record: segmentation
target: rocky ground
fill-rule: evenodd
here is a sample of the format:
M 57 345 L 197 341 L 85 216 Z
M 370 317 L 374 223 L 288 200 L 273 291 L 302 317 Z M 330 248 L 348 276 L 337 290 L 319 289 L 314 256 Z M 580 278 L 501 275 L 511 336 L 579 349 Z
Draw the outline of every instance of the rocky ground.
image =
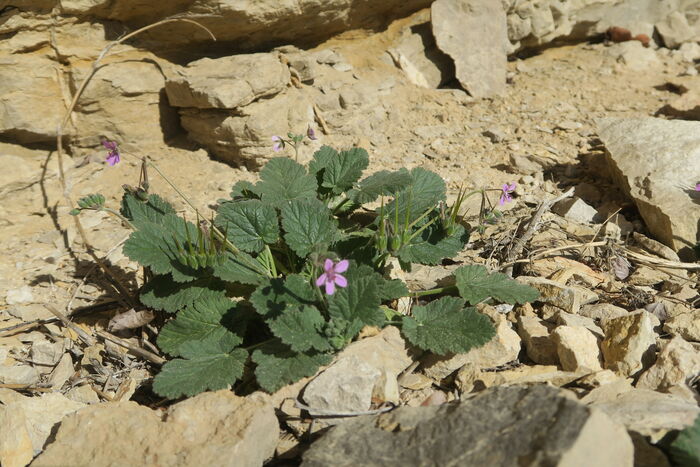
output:
M 271 395 L 259 393 L 243 397 L 224 390 L 177 402 L 158 399 L 149 388 L 160 358 L 153 325 L 118 332 L 112 318 L 126 310 L 112 285 L 86 253 L 61 189 L 51 126 L 28 107 L 12 128 L 2 127 L 0 190 L 0 451 L 1 465 L 228 465 L 221 452 L 238 459 L 235 465 L 310 465 L 412 465 L 510 465 L 516 456 L 526 464 L 671 465 L 658 445 L 666 435 L 691 425 L 700 412 L 700 326 L 697 258 L 692 248 L 697 241 L 700 200 L 693 187 L 700 181 L 699 43 L 670 43 L 674 31 L 660 27 L 672 48 L 637 40 L 616 42 L 597 36 L 567 44 L 550 44 L 532 32 L 502 48 L 491 74 L 472 83 L 461 82 L 459 64 L 475 58 L 448 59 L 430 38 L 430 14 L 425 10 L 376 30 L 350 30 L 308 47 L 257 48 L 258 55 L 213 56 L 184 66 L 163 59 L 166 54 L 129 48 L 132 58 L 98 72 L 76 113 L 64 169 L 72 198 L 100 192 L 117 208 L 124 183 L 138 184 L 140 157 L 147 154 L 196 206 L 209 211 L 237 180 L 256 180 L 256 170 L 274 154 L 270 136 L 314 127 L 320 138 L 301 147 L 300 162 L 306 162 L 320 145 L 365 147 L 370 153 L 370 171 L 421 166 L 442 175 L 453 198 L 460 187 L 498 189 L 503 183 L 518 183 L 513 203 L 507 204 L 503 221 L 471 234 L 469 247 L 450 265 L 416 268 L 404 278 L 413 290 L 435 287 L 456 265 L 473 262 L 509 272 L 541 291 L 540 301 L 523 306 L 480 306 L 496 325 L 497 335 L 490 343 L 467 354 L 444 357 L 416 355 L 394 328 L 368 329 L 323 372 Z M 43 68 L 56 51 L 73 71 L 66 92 L 72 92 L 105 41 L 103 24 L 80 22 L 60 31 L 58 44 L 47 46 L 36 29 L 17 33 L 0 42 L 3 60 L 19 68 L 35 64 L 38 70 L 23 78 L 29 99 L 49 90 L 40 85 L 51 74 Z M 97 255 L 106 258 L 119 280 L 134 292 L 143 281 L 139 268 L 119 248 L 129 231 L 105 213 L 87 213 L 81 219 Z M 122 142 L 123 163 L 110 168 L 97 144 L 100 135 Z M 162 178 L 150 172 L 151 191 L 163 195 L 183 213 L 189 208 Z M 511 252 L 543 204 L 535 230 L 519 255 Z M 466 202 L 467 222 L 476 224 L 480 200 Z M 68 40 L 71 31 L 78 37 L 95 37 L 94 47 Z M 221 91 L 228 78 L 244 84 Z M 155 129 L 166 132 L 163 143 L 153 136 Z M 72 319 L 69 325 L 57 317 L 52 309 Z M 553 206 L 546 201 L 569 194 Z M 371 417 L 340 416 L 371 412 Z M 149 350 L 149 359 L 132 348 Z

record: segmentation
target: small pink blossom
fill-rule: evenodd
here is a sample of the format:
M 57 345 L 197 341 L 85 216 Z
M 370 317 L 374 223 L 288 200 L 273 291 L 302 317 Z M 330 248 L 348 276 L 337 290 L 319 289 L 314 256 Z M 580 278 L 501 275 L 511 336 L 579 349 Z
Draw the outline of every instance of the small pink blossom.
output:
M 271 140 L 275 143 L 273 145 L 273 149 L 276 153 L 280 151 L 284 148 L 285 144 L 284 140 L 281 137 L 277 136 L 272 136 Z
M 113 141 L 103 140 L 102 145 L 109 151 L 105 161 L 109 164 L 107 165 L 113 166 L 120 162 L 120 155 L 117 143 Z
M 499 199 L 499 204 L 502 205 L 513 200 L 511 194 L 515 191 L 516 187 L 516 183 L 505 183 L 502 187 L 502 191 L 501 195 Z
M 315 131 L 310 125 L 307 129 L 307 137 L 311 140 L 316 140 L 318 139 L 315 133 Z
M 700 191 L 700 183 L 697 183 L 695 187 L 695 191 Z
M 334 295 L 336 285 L 339 287 L 347 287 L 348 283 L 346 278 L 340 274 L 348 269 L 349 265 L 349 260 L 342 260 L 336 263 L 335 263 L 330 259 L 326 259 L 324 265 L 324 273 L 320 275 L 315 284 L 320 287 L 325 284 L 325 290 L 328 295 Z

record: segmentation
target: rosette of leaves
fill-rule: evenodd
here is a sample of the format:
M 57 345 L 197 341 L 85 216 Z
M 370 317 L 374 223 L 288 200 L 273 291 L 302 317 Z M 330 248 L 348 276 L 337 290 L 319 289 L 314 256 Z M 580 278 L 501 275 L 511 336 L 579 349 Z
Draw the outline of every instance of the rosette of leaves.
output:
M 233 187 L 230 199 L 221 200 L 213 225 L 193 224 L 177 214 L 170 204 L 155 194 L 124 193 L 121 212 L 136 229 L 124 245 L 124 253 L 147 269 L 149 279 L 140 292 L 141 301 L 151 308 L 173 314 L 158 336 L 157 345 L 172 358 L 155 378 L 153 389 L 162 396 L 173 398 L 240 384 L 255 384 L 269 392 L 314 373 L 357 336 L 364 326 L 398 325 L 411 345 L 440 354 L 463 352 L 490 341 L 495 332 L 490 320 L 469 306 L 487 299 L 517 304 L 536 298 L 536 292 L 498 273 L 490 274 L 482 266 L 467 266 L 457 270 L 454 277 L 461 297 L 443 297 L 413 308 L 412 315 L 389 321 L 383 311 L 393 300 L 410 294 L 404 282 L 384 278 L 384 264 L 389 256 L 397 257 L 406 269 L 413 263 L 436 264 L 459 253 L 467 240 L 464 227 L 445 215 L 445 183 L 438 175 L 424 169 L 384 171 L 362 178 L 369 161 L 367 152 L 359 148 L 338 152 L 324 145 L 307 167 L 287 158 L 272 159 L 261 171 L 258 183 L 238 182 Z M 327 296 L 315 284 L 324 259 L 351 259 L 346 275 L 348 285 Z

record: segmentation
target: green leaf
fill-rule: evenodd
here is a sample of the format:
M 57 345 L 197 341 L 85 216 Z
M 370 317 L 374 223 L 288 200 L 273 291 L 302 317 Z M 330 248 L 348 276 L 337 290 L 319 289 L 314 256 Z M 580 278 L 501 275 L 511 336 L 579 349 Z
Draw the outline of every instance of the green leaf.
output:
M 382 301 L 389 300 L 394 300 L 399 298 L 404 297 L 409 295 L 409 291 L 407 285 L 403 281 L 399 279 L 395 279 L 389 280 L 384 279 L 380 287 L 380 297 Z
M 452 258 L 460 252 L 466 243 L 468 237 L 464 228 L 460 225 L 457 225 L 452 235 L 445 237 L 440 228 L 426 228 L 423 232 L 412 239 L 410 243 L 401 247 L 396 255 L 400 260 L 409 263 L 416 263 L 430 265 L 436 265 L 446 258 Z
M 289 307 L 297 307 L 301 305 L 313 305 L 317 298 L 312 287 L 307 279 L 299 275 L 292 274 L 283 279 L 279 278 L 269 279 L 255 290 L 250 297 L 250 301 L 258 313 L 264 316 L 269 315 L 277 316 Z
M 224 339 L 207 339 L 203 341 L 188 342 L 182 345 L 183 354 L 188 359 L 175 359 L 165 364 L 154 380 L 153 389 L 159 395 L 173 399 L 182 396 L 192 396 L 207 390 L 217 390 L 227 388 L 242 376 L 245 363 L 248 357 L 248 352 L 241 348 L 233 349 L 231 342 Z
M 458 268 L 454 273 L 457 287 L 462 297 L 471 304 L 476 304 L 490 297 L 498 301 L 510 304 L 531 302 L 537 299 L 539 295 L 538 291 L 532 287 L 522 284 L 499 272 L 490 273 L 483 265 L 469 265 Z
M 279 230 L 277 213 L 274 207 L 259 200 L 245 200 L 247 201 L 231 202 L 221 205 L 216 216 L 215 223 L 221 230 L 227 231 L 227 238 L 238 248 L 247 252 L 258 253 L 264 248 L 265 244 L 275 244 L 279 238 Z
M 330 164 L 332 160 L 338 156 L 338 152 L 334 149 L 325 145 L 314 153 L 312 161 L 309 164 L 309 173 L 318 176 L 318 182 L 321 183 L 323 176 L 323 170 Z
M 140 297 L 140 302 L 149 307 L 159 310 L 163 310 L 172 313 L 176 312 L 187 306 L 190 306 L 200 300 L 206 300 L 225 297 L 225 288 L 223 282 L 213 277 L 206 277 L 190 282 L 184 283 L 180 283 L 173 281 L 170 275 L 159 275 L 150 280 L 141 290 Z
M 247 199 L 259 199 L 259 193 L 257 187 L 252 183 L 248 181 L 243 180 L 239 180 L 233 185 L 230 193 L 230 197 L 235 200 L 240 198 Z
M 236 254 L 228 253 L 227 258 L 223 263 L 215 265 L 212 269 L 212 274 L 221 279 L 230 282 L 237 282 L 242 284 L 255 285 L 263 283 L 269 276 L 267 271 L 256 259 L 244 252 L 240 252 Z
M 369 156 L 366 150 L 359 148 L 353 148 L 353 149 L 339 153 L 336 157 L 332 157 L 328 162 L 323 173 L 322 186 L 329 189 L 336 195 L 342 193 L 352 187 L 355 182 L 360 178 L 363 172 L 369 164 Z
M 277 340 L 274 340 L 254 351 L 251 358 L 257 365 L 255 373 L 259 385 L 266 391 L 272 393 L 286 385 L 297 381 L 305 377 L 314 375 L 320 366 L 328 364 L 332 359 L 331 355 L 313 352 L 299 353 L 292 350 L 286 345 Z
M 274 158 L 267 163 L 260 173 L 261 180 L 255 187 L 261 195 L 261 199 L 266 202 L 280 206 L 286 201 L 301 199 L 316 198 L 317 182 L 314 176 L 308 174 L 303 166 L 292 160 L 287 158 Z
M 245 331 L 246 319 L 246 314 L 238 310 L 238 304 L 225 297 L 217 297 L 198 301 L 178 313 L 176 319 L 169 321 L 161 330 L 157 339 L 158 346 L 165 352 L 174 356 L 181 355 L 180 346 L 186 342 L 213 339 L 219 340 L 226 337 L 236 346 L 242 344 Z
M 197 237 L 197 227 L 174 214 L 166 214 L 158 219 L 158 223 L 142 219 L 138 226 L 138 230 L 132 233 L 123 246 L 123 253 L 132 260 L 139 262 L 142 266 L 149 267 L 154 274 L 164 274 L 171 273 L 175 281 L 186 282 L 201 276 L 201 272 L 184 265 L 176 257 L 177 248 L 175 238 L 183 247 L 187 241 L 186 227 L 188 228 L 191 241 L 195 241 Z
M 296 308 L 289 307 L 278 317 L 267 322 L 273 334 L 290 347 L 294 351 L 299 352 L 306 351 L 312 348 L 321 351 L 326 351 L 332 349 L 327 339 L 320 333 L 326 322 L 318 309 L 310 306 L 303 306 L 300 308 Z
M 145 222 L 151 222 L 156 224 L 160 224 L 164 216 L 170 214 L 176 214 L 175 209 L 161 197 L 155 194 L 148 195 L 147 201 L 143 201 L 127 190 L 122 197 L 121 213 L 136 227 L 140 229 Z
M 412 317 L 404 317 L 402 323 L 402 331 L 409 341 L 420 348 L 442 355 L 450 353 L 464 353 L 475 347 L 483 345 L 490 341 L 495 334 L 495 330 L 489 318 L 476 312 L 473 308 L 464 308 L 464 300 L 454 297 L 443 297 L 424 306 L 414 306 Z
M 409 223 L 417 219 L 427 211 L 436 207 L 439 202 L 445 200 L 445 193 L 446 189 L 444 181 L 439 175 L 419 167 L 410 171 L 411 183 L 405 188 L 396 194 L 393 200 L 385 206 L 386 217 L 391 221 L 395 218 L 395 213 L 398 208 L 400 226 L 404 224 L 407 214 Z
M 668 449 L 669 453 L 674 465 L 685 467 L 700 467 L 700 415 L 695 420 L 693 425 L 687 427 L 679 432 L 676 438 L 670 445 Z
M 94 209 L 103 207 L 106 201 L 104 196 L 98 193 L 96 194 L 92 194 L 81 198 L 77 201 L 77 205 L 82 209 Z
M 302 258 L 314 251 L 325 249 L 337 239 L 337 226 L 329 209 L 321 201 L 314 200 L 295 200 L 282 207 L 282 225 L 285 231 L 284 238 L 289 247 Z
M 358 204 L 364 204 L 372 202 L 381 196 L 393 195 L 411 184 L 412 178 L 409 172 L 405 169 L 393 172 L 385 171 L 380 171 L 360 181 L 357 187 L 348 192 L 348 197 L 354 202 Z
M 337 288 L 335 293 L 328 300 L 329 306 L 328 311 L 331 318 L 344 320 L 351 323 L 357 319 L 366 325 L 375 326 L 383 326 L 385 318 L 384 314 L 379 307 L 381 303 L 380 294 L 380 285 L 383 279 L 368 266 L 351 266 L 345 275 L 349 285 L 344 288 Z

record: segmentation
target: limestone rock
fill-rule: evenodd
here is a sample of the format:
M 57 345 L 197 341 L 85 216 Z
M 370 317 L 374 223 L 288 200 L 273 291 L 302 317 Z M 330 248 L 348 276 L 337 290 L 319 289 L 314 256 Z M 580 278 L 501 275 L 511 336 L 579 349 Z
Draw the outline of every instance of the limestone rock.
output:
M 596 337 L 586 328 L 578 326 L 559 326 L 553 331 L 552 336 L 557 349 L 557 352 L 561 366 L 566 371 L 587 371 L 591 372 L 602 370 L 600 362 L 601 356 Z
M 678 48 L 683 43 L 694 39 L 696 40 L 700 38 L 700 29 L 695 29 L 691 27 L 686 16 L 681 11 L 675 11 L 670 14 L 662 21 L 656 24 L 656 29 L 661 37 L 666 47 L 672 49 Z
M 601 345 L 605 363 L 605 367 L 625 376 L 634 376 L 650 366 L 653 362 L 656 348 L 656 334 L 654 333 L 652 315 L 646 311 L 641 310 L 622 317 L 610 319 L 602 323 L 606 336 Z
M 571 197 L 557 203 L 552 210 L 566 219 L 583 224 L 590 224 L 595 222 L 598 217 L 598 213 L 595 208 L 594 208 L 578 197 Z
M 236 396 L 230 391 L 223 390 L 201 394 L 170 407 L 165 418 L 158 412 L 131 402 L 102 403 L 90 406 L 64 419 L 57 433 L 56 438 L 32 464 L 39 466 L 72 465 L 110 465 L 117 459 L 124 465 L 182 466 L 193 465 L 224 466 L 259 466 L 273 454 L 279 438 L 279 426 L 268 396 L 257 393 L 245 398 Z
M 338 360 L 311 381 L 306 387 L 303 393 L 304 402 L 313 409 L 310 413 L 321 415 L 340 412 L 356 412 L 365 411 L 370 408 L 373 390 L 375 385 L 382 375 L 376 368 L 354 356 L 349 356 Z M 333 423 L 348 420 L 340 418 L 338 419 L 325 419 L 325 421 Z
M 506 71 L 508 43 L 506 15 L 501 2 L 486 0 L 436 0 L 431 7 L 432 28 L 438 47 L 454 60 L 456 76 L 463 88 L 475 98 L 487 97 L 502 94 L 506 88 Z
M 524 316 L 518 317 L 517 330 L 524 343 L 527 354 L 530 359 L 536 363 L 546 365 L 559 364 L 557 350 L 554 341 L 550 335 L 550 330 L 545 324 L 536 317 Z
M 393 326 L 387 326 L 377 335 L 351 343 L 337 358 L 355 357 L 378 370 L 380 375 L 373 388 L 372 397 L 378 400 L 398 403 L 399 396 L 397 379 L 400 373 L 414 362 L 409 354 L 408 347 L 399 330 Z
M 569 326 L 583 327 L 590 331 L 593 335 L 602 340 L 604 337 L 604 332 L 595 322 L 592 318 L 587 317 L 564 312 L 563 310 L 557 313 L 557 323 L 562 325 Z
M 179 107 L 190 107 L 202 109 L 235 109 L 246 105 L 262 97 L 276 94 L 282 91 L 290 81 L 290 71 L 275 55 L 267 53 L 237 55 L 215 59 L 204 58 L 190 63 L 185 67 L 177 69 L 166 81 L 165 88 L 170 104 Z
M 520 367 L 498 371 L 481 372 L 474 380 L 474 387 L 478 388 L 499 386 L 504 385 L 534 385 L 545 384 L 559 387 L 570 384 L 585 375 L 588 371 L 561 371 L 557 366 L 551 365 L 521 365 Z
M 623 308 L 607 303 L 601 303 L 599 304 L 590 304 L 582 306 L 579 312 L 579 315 L 593 319 L 602 321 L 628 315 L 628 311 Z
M 24 467 L 30 463 L 34 456 L 31 437 L 28 430 L 26 417 L 22 408 L 15 404 L 14 405 L 0 406 L 0 465 L 10 467 Z
M 24 419 L 24 426 L 17 427 L 20 431 L 25 430 L 31 441 L 32 451 L 32 457 L 41 452 L 54 427 L 58 423 L 67 415 L 81 409 L 85 405 L 70 400 L 59 393 L 48 393 L 38 397 L 27 397 L 8 389 L 0 389 L 0 401 L 3 408 L 0 412 L 0 426 L 10 423 L 5 418 L 17 416 Z M 23 435 L 21 438 L 16 438 L 12 441 L 16 449 L 25 444 Z M 4 447 L 8 447 L 8 439 L 3 439 Z
M 662 393 L 645 389 L 634 389 L 615 394 L 611 394 L 609 398 L 600 398 L 590 406 L 603 411 L 614 420 L 624 425 L 630 431 L 634 431 L 651 438 L 655 443 L 671 430 L 680 430 L 692 424 L 697 416 L 700 415 L 700 409 L 696 403 L 687 401 L 674 395 Z M 598 389 L 603 389 L 612 385 L 607 385 Z M 587 398 L 583 398 L 582 402 L 587 402 Z
M 647 226 L 657 239 L 677 251 L 681 258 L 693 260 L 694 256 L 691 246 L 698 241 L 697 217 L 689 213 L 698 212 L 698 206 L 685 190 L 678 186 L 689 186 L 700 178 L 700 122 L 672 121 L 654 118 L 627 119 L 623 118 L 607 118 L 598 120 L 598 133 L 606 148 L 606 159 L 618 185 L 635 203 Z
M 602 413 L 587 408 L 558 389 L 544 386 L 526 387 L 496 387 L 455 404 L 427 407 L 404 407 L 377 417 L 360 417 L 333 428 L 311 446 L 304 455 L 302 467 L 328 466 L 379 466 L 388 464 L 406 466 L 443 465 L 512 465 L 515 459 L 528 459 L 528 465 L 563 465 L 633 466 L 633 445 L 625 429 Z M 479 449 L 465 449 L 465 446 L 479 446 Z
M 424 22 L 420 24 L 416 24 L 406 28 L 394 47 L 390 48 L 388 52 L 394 62 L 406 75 L 409 81 L 416 85 L 428 88 L 437 88 L 454 77 L 454 65 L 450 58 L 438 49 L 429 22 Z
M 682 313 L 672 317 L 664 323 L 664 330 L 673 334 L 680 336 L 684 339 L 689 341 L 700 342 L 700 313 L 696 311 L 692 311 L 687 313 Z
M 642 374 L 637 383 L 637 387 L 644 388 L 665 392 L 670 388 L 674 386 L 689 384 L 692 379 L 700 374 L 700 353 L 692 345 L 685 341 L 680 337 L 674 337 L 663 346 L 657 357 L 655 364 Z
M 517 359 L 521 349 L 521 339 L 504 318 L 496 323 L 496 334 L 491 341 L 483 346 L 475 348 L 464 354 L 460 354 L 449 357 L 444 357 L 431 355 L 422 361 L 424 374 L 435 380 L 439 381 L 466 364 L 473 364 L 477 367 L 486 369 L 500 366 Z
M 660 67 L 662 62 L 654 49 L 644 47 L 640 41 L 628 41 L 621 43 L 615 44 L 609 48 L 606 52 L 616 58 L 619 63 L 629 70 L 636 71 L 643 71 L 651 68 Z
M 577 314 L 581 306 L 598 300 L 598 295 L 591 291 L 582 287 L 574 286 L 568 286 L 556 281 L 540 277 L 520 276 L 518 281 L 536 288 L 540 293 L 539 301 L 545 303 L 550 304 L 570 313 Z
M 634 231 L 631 238 L 646 250 L 670 261 L 680 261 L 680 259 L 675 251 L 674 251 L 667 246 L 655 240 L 651 239 L 644 235 Z
M 39 371 L 35 367 L 27 365 L 18 365 L 8 366 L 2 365 L 0 368 L 0 383 L 9 384 L 17 384 L 31 386 L 35 384 L 39 381 L 40 377 Z

